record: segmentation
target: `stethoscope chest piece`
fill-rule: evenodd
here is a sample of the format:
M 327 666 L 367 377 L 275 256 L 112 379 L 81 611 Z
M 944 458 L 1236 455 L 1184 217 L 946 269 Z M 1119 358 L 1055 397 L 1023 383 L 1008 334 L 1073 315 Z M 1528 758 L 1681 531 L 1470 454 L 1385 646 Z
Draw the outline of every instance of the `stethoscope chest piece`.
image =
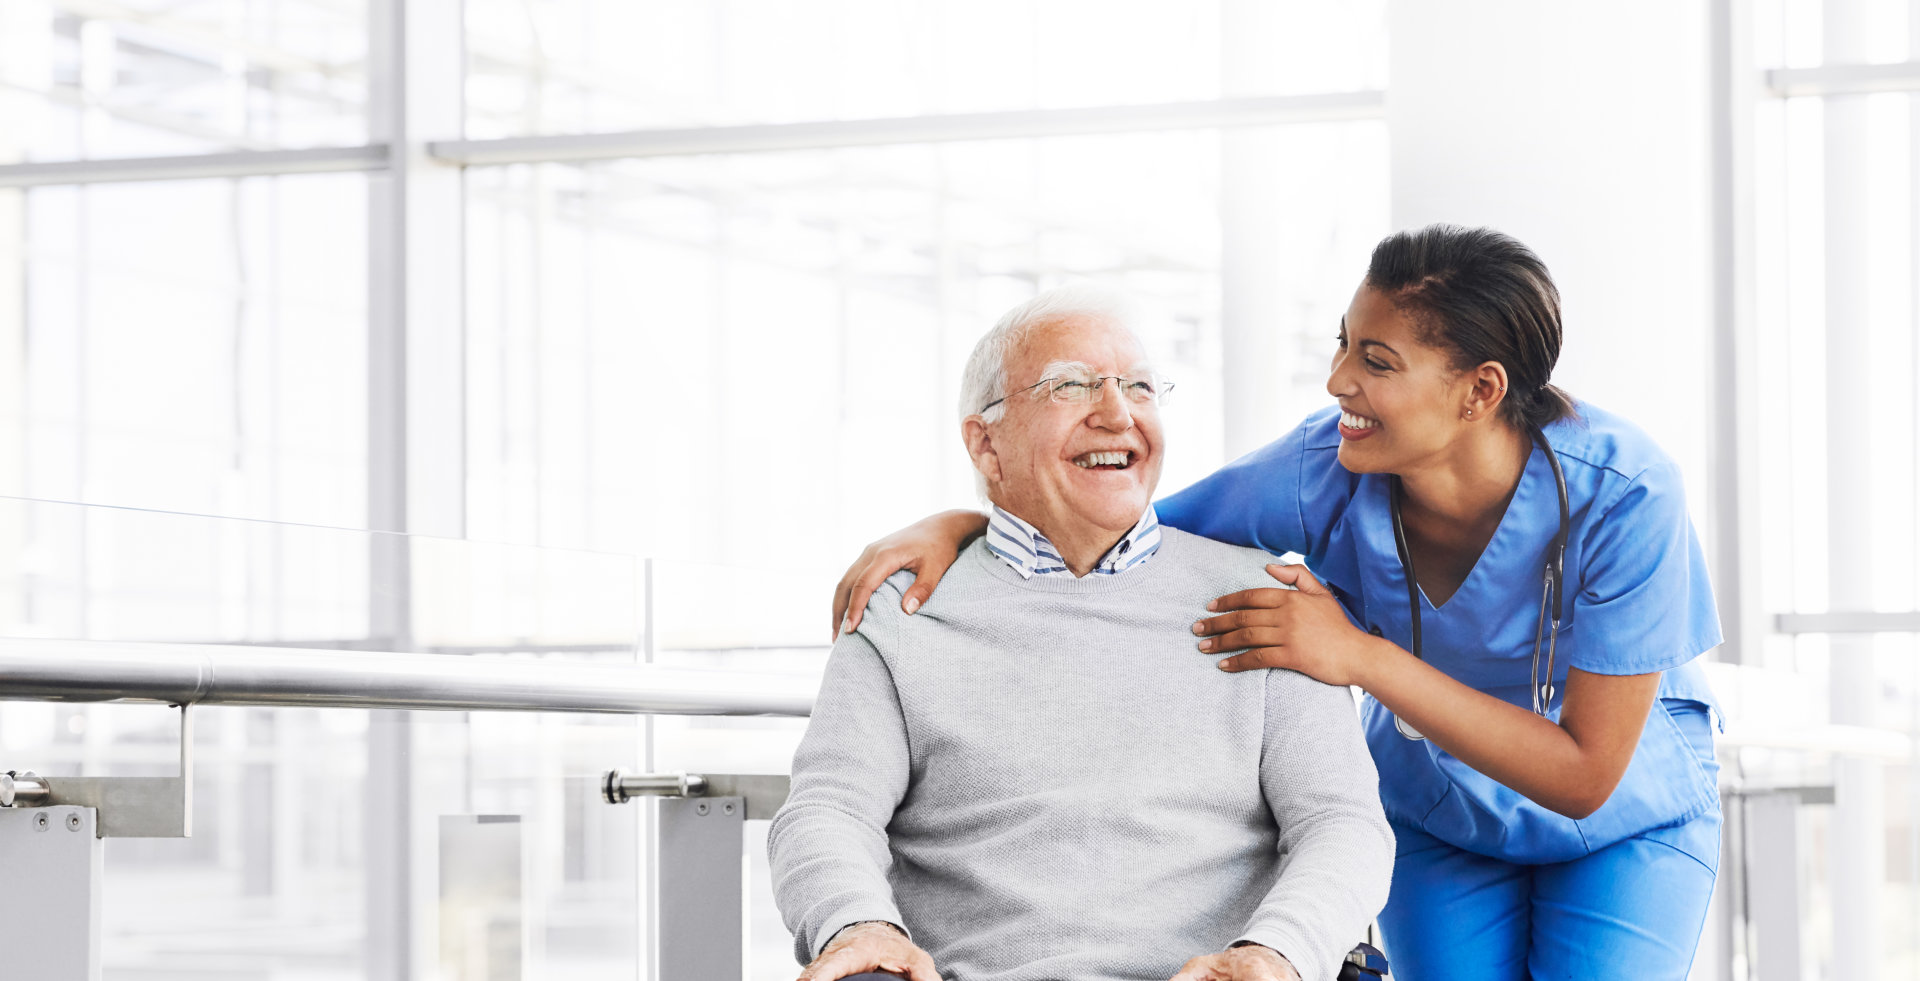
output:
M 1395 715 L 1395 727 L 1402 736 L 1410 740 L 1423 740 L 1427 738 L 1404 719 Z

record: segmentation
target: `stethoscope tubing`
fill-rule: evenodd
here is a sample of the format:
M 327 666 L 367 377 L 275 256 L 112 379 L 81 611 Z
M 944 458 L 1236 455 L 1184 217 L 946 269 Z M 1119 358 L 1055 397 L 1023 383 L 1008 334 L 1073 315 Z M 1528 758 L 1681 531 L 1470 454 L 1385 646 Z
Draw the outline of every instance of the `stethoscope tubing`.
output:
M 1537 428 L 1532 431 L 1532 441 L 1544 451 L 1554 477 L 1557 494 L 1559 524 L 1544 564 L 1542 593 L 1530 674 L 1530 688 L 1533 712 L 1547 718 L 1554 691 L 1552 683 L 1557 645 L 1557 635 L 1563 619 L 1564 555 L 1570 533 L 1570 509 L 1568 489 L 1561 464 L 1543 432 Z M 1423 661 L 1421 596 L 1404 527 L 1401 504 L 1404 491 L 1399 477 L 1395 475 L 1391 482 L 1390 507 L 1397 554 L 1407 586 L 1410 615 L 1410 652 Z M 1425 736 L 1396 714 L 1395 725 L 1400 734 L 1411 740 L 1425 740 Z M 1545 639 L 1547 652 L 1546 681 L 1542 683 L 1540 671 L 1541 641 Z

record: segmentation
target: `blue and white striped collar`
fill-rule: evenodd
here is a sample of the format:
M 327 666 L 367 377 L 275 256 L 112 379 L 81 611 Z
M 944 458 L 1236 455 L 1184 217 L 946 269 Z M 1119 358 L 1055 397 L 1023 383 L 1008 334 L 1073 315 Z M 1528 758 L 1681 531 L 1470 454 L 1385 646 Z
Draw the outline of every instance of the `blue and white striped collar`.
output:
M 986 546 L 1015 569 L 1024 578 L 1029 579 L 1036 575 L 1072 575 L 1057 549 L 1037 528 L 994 504 L 989 514 Z M 1097 562 L 1090 574 L 1116 575 L 1142 564 L 1160 547 L 1162 536 L 1156 510 L 1150 504 L 1139 520 L 1118 543 Z

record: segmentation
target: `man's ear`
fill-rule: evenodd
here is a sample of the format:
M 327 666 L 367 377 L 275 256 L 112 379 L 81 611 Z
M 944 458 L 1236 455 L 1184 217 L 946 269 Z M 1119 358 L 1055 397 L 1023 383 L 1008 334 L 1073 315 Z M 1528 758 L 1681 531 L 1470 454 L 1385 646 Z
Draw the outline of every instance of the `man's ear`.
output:
M 997 483 L 1001 478 L 1000 463 L 985 423 L 979 414 L 968 416 L 962 423 L 962 434 L 968 453 L 975 467 L 989 483 Z

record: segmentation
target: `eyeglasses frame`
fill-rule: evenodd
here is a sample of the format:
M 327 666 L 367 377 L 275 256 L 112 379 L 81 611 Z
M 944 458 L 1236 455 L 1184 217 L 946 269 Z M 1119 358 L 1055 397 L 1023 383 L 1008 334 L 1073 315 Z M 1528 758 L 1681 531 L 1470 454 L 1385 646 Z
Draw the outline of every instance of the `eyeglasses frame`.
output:
M 1095 376 L 1092 381 L 1093 391 L 1097 393 L 1085 404 L 1097 404 L 1104 396 L 1106 380 L 1113 379 L 1124 393 L 1126 382 L 1152 380 L 1156 386 L 1155 394 L 1147 400 L 1132 403 L 1141 405 L 1150 404 L 1159 405 L 1175 387 L 1175 383 L 1161 376 L 1151 375 L 1148 380 L 1117 375 L 1105 376 Z M 982 414 L 1017 395 L 1025 394 L 1044 385 L 1064 380 L 1063 376 L 1048 376 L 1031 385 L 1007 394 L 986 404 L 976 414 Z M 1052 400 L 1064 404 L 1074 404 L 1067 400 Z

